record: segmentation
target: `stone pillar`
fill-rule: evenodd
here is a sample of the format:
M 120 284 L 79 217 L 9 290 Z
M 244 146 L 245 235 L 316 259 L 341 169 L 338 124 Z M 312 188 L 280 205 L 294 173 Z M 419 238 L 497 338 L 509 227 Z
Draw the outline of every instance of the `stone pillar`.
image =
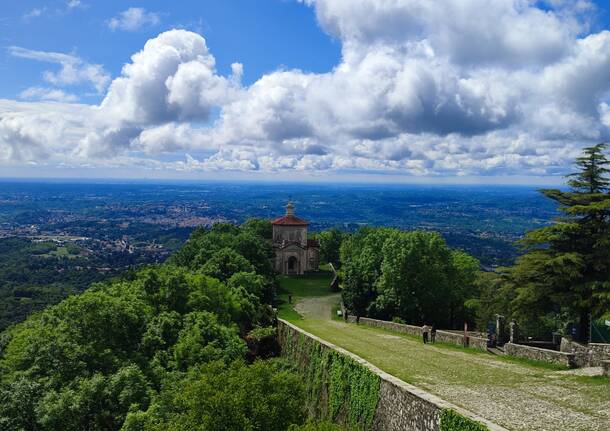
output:
M 503 345 L 505 341 L 504 326 L 505 321 L 505 317 L 501 315 L 497 314 L 496 317 L 496 334 L 497 344 L 499 345 Z
M 510 343 L 518 343 L 519 340 L 518 327 L 517 323 L 513 320 L 514 321 L 511 321 L 509 325 L 510 331 L 510 337 L 509 339 Z

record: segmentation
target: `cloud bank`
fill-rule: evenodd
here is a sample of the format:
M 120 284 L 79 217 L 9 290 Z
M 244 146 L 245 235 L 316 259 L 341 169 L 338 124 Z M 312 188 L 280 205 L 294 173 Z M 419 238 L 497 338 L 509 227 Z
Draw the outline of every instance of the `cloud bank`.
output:
M 167 31 L 148 41 L 109 85 L 100 106 L 0 100 L 0 163 L 31 163 L 62 166 L 133 166 L 189 171 L 239 170 L 244 171 L 343 171 L 386 172 L 404 175 L 554 175 L 563 173 L 582 146 L 609 138 L 610 126 L 610 31 L 590 31 L 596 10 L 588 1 L 548 0 L 543 8 L 534 0 L 349 0 L 301 0 L 314 9 L 321 28 L 342 43 L 342 60 L 330 72 L 319 74 L 298 70 L 280 70 L 265 75 L 248 87 L 241 84 L 242 64 L 233 64 L 231 76 L 220 75 L 203 36 L 183 30 Z M 62 70 L 44 75 L 47 83 L 69 84 L 71 68 L 82 71 L 73 75 L 91 82 L 97 89 L 106 87 L 100 74 L 82 72 L 88 66 L 57 54 L 13 48 L 12 55 L 59 63 Z M 34 87 L 22 97 L 70 101 L 69 95 Z M 167 155 L 181 156 L 168 161 Z

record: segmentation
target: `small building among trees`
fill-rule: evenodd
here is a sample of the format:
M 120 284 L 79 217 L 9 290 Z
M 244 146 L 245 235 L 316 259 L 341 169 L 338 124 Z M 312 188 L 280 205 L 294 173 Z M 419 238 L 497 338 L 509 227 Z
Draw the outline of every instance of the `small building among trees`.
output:
M 273 227 L 273 246 L 275 253 L 275 270 L 281 274 L 288 275 L 298 275 L 303 274 L 307 271 L 315 271 L 319 269 L 319 245 L 318 240 L 308 239 L 308 222 L 295 216 L 294 211 L 294 205 L 290 201 L 286 206 L 286 211 L 285 215 L 276 219 L 271 222 Z

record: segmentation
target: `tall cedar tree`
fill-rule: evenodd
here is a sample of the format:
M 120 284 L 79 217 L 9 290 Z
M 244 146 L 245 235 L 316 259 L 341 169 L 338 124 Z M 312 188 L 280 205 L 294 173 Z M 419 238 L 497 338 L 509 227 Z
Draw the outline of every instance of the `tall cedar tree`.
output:
M 522 242 L 530 252 L 520 258 L 511 270 L 513 281 L 518 288 L 516 305 L 525 314 L 535 311 L 542 312 L 560 308 L 569 311 L 579 321 L 581 341 L 588 341 L 590 316 L 598 317 L 610 311 L 610 181 L 608 177 L 610 162 L 604 153 L 608 144 L 602 143 L 585 149 L 576 162 L 579 171 L 567 176 L 570 190 L 546 189 L 540 192 L 559 204 L 559 208 L 565 215 L 557 219 L 553 225 L 529 232 Z

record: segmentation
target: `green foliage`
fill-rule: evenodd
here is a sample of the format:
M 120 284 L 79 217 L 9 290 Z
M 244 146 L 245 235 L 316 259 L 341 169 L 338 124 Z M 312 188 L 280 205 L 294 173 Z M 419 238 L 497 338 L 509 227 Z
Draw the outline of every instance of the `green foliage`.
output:
M 344 428 L 331 422 L 318 422 L 316 423 L 309 423 L 300 426 L 296 425 L 291 425 L 288 429 L 288 431 L 340 431 L 345 430 Z
M 464 303 L 475 295 L 474 283 L 480 266 L 477 260 L 463 252 L 449 249 L 440 234 L 429 232 L 407 232 L 391 229 L 363 229 L 344 242 L 341 253 L 343 264 L 343 298 L 346 305 L 357 315 L 368 315 L 388 320 L 399 318 L 412 324 L 431 323 L 440 327 L 457 327 L 469 318 Z
M 317 236 L 320 244 L 320 260 L 324 263 L 332 263 L 336 269 L 339 269 L 341 264 L 340 257 L 340 249 L 343 237 L 342 232 L 335 228 L 329 230 L 320 232 Z
M 297 424 L 302 422 L 304 418 L 302 385 L 295 374 L 287 370 L 287 364 L 276 360 L 268 362 L 256 362 L 249 367 L 239 361 L 228 366 L 220 362 L 213 362 L 197 368 L 177 382 L 171 384 L 180 390 L 169 391 L 164 395 L 158 396 L 147 411 L 130 413 L 122 429 L 124 431 L 204 430 L 209 431 L 275 430 L 280 431 L 286 430 L 290 424 Z
M 81 256 L 82 249 L 71 244 L 64 247 L 52 242 L 35 242 L 26 238 L 11 237 L 9 238 L 0 238 L 0 332 L 11 324 L 22 321 L 31 313 L 42 309 L 48 305 L 57 303 L 68 296 L 82 291 L 93 282 L 102 280 L 108 276 L 94 270 L 81 270 L 85 267 L 108 266 L 108 262 L 97 256 Z
M 230 288 L 235 289 L 241 287 L 245 289 L 249 293 L 259 298 L 264 302 L 269 304 L 273 302 L 275 291 L 273 284 L 269 280 L 262 276 L 252 272 L 237 272 L 228 279 L 227 284 Z
M 478 422 L 472 420 L 463 416 L 451 409 L 445 409 L 441 412 L 440 419 L 440 431 L 488 431 L 488 427 Z
M 241 272 L 253 272 L 254 268 L 248 261 L 248 260 L 232 249 L 227 247 L 216 251 L 207 261 L 202 267 L 202 272 L 211 277 L 225 282 L 235 274 Z
M 251 218 L 253 219 L 249 219 L 241 225 L 242 230 L 252 233 L 263 238 L 267 240 L 271 240 L 273 231 L 272 225 L 269 220 Z
M 605 143 L 586 148 L 576 162 L 579 171 L 569 176 L 569 190 L 548 189 L 542 190 L 543 194 L 557 203 L 564 216 L 558 219 L 551 225 L 529 232 L 521 242 L 526 253 L 518 258 L 515 265 L 503 271 L 504 286 L 503 291 L 512 291 L 510 304 L 503 313 L 517 319 L 530 332 L 541 327 L 548 333 L 561 327 L 566 319 L 580 321 L 582 341 L 588 341 L 588 324 L 590 315 L 601 316 L 610 311 L 610 181 L 607 176 L 610 171 L 610 160 L 604 155 Z
M 266 266 L 259 260 L 268 246 L 263 238 L 231 225 L 218 225 L 208 231 L 198 231 L 171 263 L 134 272 L 120 280 L 94 285 L 83 294 L 70 297 L 2 333 L 0 339 L 0 429 L 8 431 L 100 430 L 285 430 L 290 425 L 304 422 L 304 390 L 296 374 L 283 362 L 260 361 L 248 366 L 244 361 L 277 354 L 274 328 L 269 328 L 273 317 L 267 302 L 272 297 L 273 277 L 255 272 Z M 220 240 L 212 250 L 205 248 L 211 241 Z
M 249 360 L 264 359 L 279 355 L 281 349 L 277 340 L 277 331 L 275 327 L 270 326 L 266 327 L 262 327 L 256 328 L 249 332 L 246 337 L 246 341 L 249 349 Z
M 319 416 L 323 419 L 342 422 L 356 429 L 371 429 L 379 398 L 380 378 L 363 365 L 344 355 L 309 340 L 301 333 L 289 331 L 285 345 L 286 354 L 296 359 L 306 357 L 306 364 L 302 366 L 305 378 L 307 395 L 310 414 Z
M 477 293 L 476 297 L 470 299 L 465 302 L 465 306 L 469 314 L 475 316 L 475 324 L 477 328 L 484 331 L 490 322 L 494 322 L 496 313 L 508 316 L 512 315 L 511 301 L 514 299 L 515 294 L 513 289 L 507 285 L 505 279 L 501 274 L 494 272 L 481 272 L 477 274 L 474 284 Z
M 125 418 L 125 413 L 131 408 L 147 407 L 149 399 L 149 385 L 146 378 L 140 369 L 133 364 L 120 369 L 114 374 L 107 376 L 97 373 L 87 378 L 78 378 L 69 385 L 59 391 L 51 390 L 46 393 L 37 408 L 40 424 L 43 429 L 72 430 L 82 429 L 95 430 L 118 429 L 122 424 Z
M 270 259 L 274 256 L 270 243 L 258 234 L 256 230 L 246 228 L 242 229 L 230 224 L 216 224 L 210 229 L 197 229 L 182 248 L 169 259 L 172 263 L 195 270 L 200 268 L 216 255 L 215 267 L 210 267 L 208 271 L 219 271 L 218 273 L 227 279 L 233 274 L 240 271 L 251 272 L 253 266 L 256 273 L 263 276 L 273 276 L 273 270 Z M 231 264 L 238 267 L 223 269 L 223 263 L 216 254 L 222 250 L 223 255 L 229 256 L 232 260 Z M 235 256 L 237 254 L 246 259 L 247 263 Z M 234 253 L 230 253 L 227 249 L 231 249 Z M 246 266 L 241 268 L 238 266 Z
M 176 367 L 182 371 L 201 363 L 222 359 L 228 362 L 244 357 L 246 350 L 245 342 L 238 335 L 237 328 L 221 325 L 214 314 L 209 312 L 194 312 L 184 315 L 183 328 L 178 335 L 178 339 L 173 349 Z
M 343 300 L 347 307 L 355 314 L 359 316 L 365 316 L 370 305 L 376 296 L 375 283 L 381 272 L 381 266 L 383 262 L 382 248 L 387 238 L 392 234 L 393 230 L 385 228 L 374 229 L 370 228 L 363 228 L 343 241 L 340 251 L 340 257 L 342 265 L 343 291 Z

